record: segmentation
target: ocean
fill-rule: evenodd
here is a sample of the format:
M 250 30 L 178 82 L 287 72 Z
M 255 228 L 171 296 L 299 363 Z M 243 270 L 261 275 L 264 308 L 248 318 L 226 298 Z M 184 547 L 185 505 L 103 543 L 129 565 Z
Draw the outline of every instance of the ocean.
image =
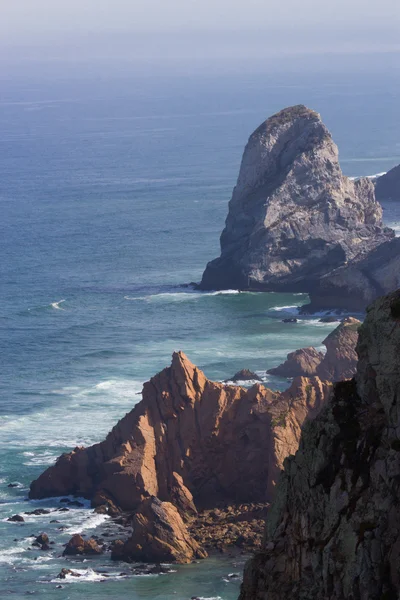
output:
M 138 403 L 143 382 L 169 364 L 173 350 L 181 350 L 211 378 L 224 381 L 243 367 L 259 372 L 268 386 L 281 389 L 289 383 L 264 374 L 267 369 L 280 363 L 291 350 L 310 345 L 319 346 L 336 324 L 319 323 L 319 316 L 302 318 L 296 324 L 282 323 L 283 318 L 297 314 L 296 307 L 308 301 L 306 295 L 195 291 L 185 284 L 199 280 L 206 263 L 219 254 L 219 239 L 247 137 L 264 119 L 285 106 L 302 103 L 320 112 L 339 146 L 343 173 L 355 177 L 383 172 L 400 162 L 399 80 L 392 72 L 331 74 L 272 73 L 209 75 L 142 75 L 116 73 L 91 77 L 70 71 L 38 71 L 21 74 L 0 73 L 0 204 L 1 208 L 0 265 L 0 583 L 1 597 L 23 598 L 32 593 L 37 599 L 113 598 L 187 600 L 193 596 L 231 600 L 238 596 L 240 578 L 227 576 L 231 573 L 241 574 L 245 557 L 214 557 L 196 564 L 176 567 L 166 575 L 130 576 L 128 566 L 112 564 L 107 558 L 65 561 L 61 556 L 63 545 L 74 532 L 96 533 L 107 525 L 105 516 L 94 515 L 87 504 L 64 513 L 26 517 L 24 524 L 6 522 L 7 517 L 39 507 L 57 509 L 59 500 L 27 501 L 29 483 L 64 451 L 101 440 L 116 421 Z M 45 531 L 55 543 L 50 551 L 29 550 L 32 536 Z M 385 222 L 400 232 L 400 207 L 389 203 L 385 207 Z M 55 579 L 62 566 L 81 571 L 82 578 Z

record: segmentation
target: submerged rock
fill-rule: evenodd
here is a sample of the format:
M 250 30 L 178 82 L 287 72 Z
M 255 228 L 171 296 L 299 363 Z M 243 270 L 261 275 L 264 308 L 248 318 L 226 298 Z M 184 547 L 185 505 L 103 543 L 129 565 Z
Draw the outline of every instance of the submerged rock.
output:
M 358 332 L 361 322 L 353 317 L 349 317 L 344 319 L 336 329 L 331 332 L 323 342 L 327 350 L 325 355 L 312 347 L 300 349 L 288 354 L 286 361 L 277 367 L 268 370 L 269 374 L 285 377 L 310 376 L 318 376 L 321 380 L 332 381 L 333 382 L 351 378 L 355 374 L 358 359 L 356 351 L 356 346 L 358 338 Z
M 316 418 L 305 425 L 298 452 L 285 460 L 285 469 L 279 484 L 275 502 L 268 514 L 266 538 L 262 550 L 246 565 L 240 600 L 280 600 L 285 597 L 294 600 L 313 600 L 317 598 L 328 600 L 377 600 L 397 598 L 400 587 L 400 512 L 399 508 L 400 476 L 400 290 L 376 301 L 368 310 L 367 318 L 361 327 L 357 349 L 359 357 L 356 379 L 336 384 L 332 399 Z
M 114 544 L 112 558 L 132 562 L 170 562 L 187 563 L 196 558 L 205 558 L 207 554 L 190 535 L 177 509 L 170 502 L 162 502 L 157 498 L 151 497 L 142 502 L 133 518 L 133 534 L 125 543 Z
M 328 130 L 315 111 L 300 105 L 287 108 L 268 119 L 253 132 L 245 148 L 238 178 L 229 206 L 229 211 L 221 238 L 221 256 L 207 264 L 200 286 L 203 289 L 247 289 L 271 291 L 310 292 L 320 278 L 341 266 L 352 262 L 394 236 L 394 231 L 382 227 L 382 209 L 375 199 L 373 183 L 367 179 L 352 181 L 343 175 L 338 161 L 338 150 Z
M 17 514 L 18 515 L 14 515 L 8 518 L 7 521 L 12 522 L 24 522 L 25 520 L 22 516 Z
M 375 192 L 377 200 L 381 201 L 390 200 L 400 200 L 400 165 L 397 165 L 385 174 L 377 178 L 375 188 Z
M 63 568 L 57 576 L 57 578 L 62 579 L 67 579 L 65 578 L 69 575 L 73 577 L 81 577 L 81 574 L 69 569 Z
M 68 454 L 64 454 L 35 481 L 31 484 L 30 497 L 37 498 L 75 494 L 92 499 L 92 504 L 105 505 L 105 498 L 111 498 L 114 504 L 126 511 L 135 511 L 145 497 L 156 496 L 162 501 L 173 502 L 183 514 L 197 508 L 215 507 L 218 503 L 266 501 L 270 498 L 284 458 L 296 450 L 303 422 L 317 414 L 330 392 L 330 385 L 315 378 L 297 378 L 286 392 L 274 392 L 258 383 L 248 389 L 211 381 L 181 352 L 173 354 L 171 367 L 167 368 L 144 384 L 142 401 L 116 425 L 103 442 L 87 448 L 77 448 Z M 260 456 L 267 457 L 267 461 L 259 460 Z

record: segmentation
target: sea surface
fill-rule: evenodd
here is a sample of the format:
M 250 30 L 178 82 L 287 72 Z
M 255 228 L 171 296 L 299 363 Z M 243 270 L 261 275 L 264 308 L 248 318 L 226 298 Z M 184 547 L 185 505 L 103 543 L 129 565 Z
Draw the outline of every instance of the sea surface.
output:
M 336 325 L 320 323 L 318 316 L 287 325 L 281 319 L 298 314 L 296 307 L 308 301 L 305 295 L 222 292 L 201 293 L 183 285 L 199 280 L 207 262 L 219 254 L 219 239 L 247 137 L 267 117 L 287 105 L 304 103 L 320 112 L 339 146 L 343 172 L 352 177 L 382 173 L 400 162 L 399 79 L 390 73 L 332 75 L 291 73 L 206 76 L 111 74 L 93 77 L 77 73 L 33 70 L 13 75 L 0 72 L 0 381 L 0 597 L 25 598 L 29 593 L 40 599 L 112 598 L 186 600 L 193 596 L 231 600 L 237 597 L 240 579 L 228 574 L 241 574 L 245 558 L 214 557 L 194 565 L 173 567 L 174 572 L 165 575 L 131 576 L 129 566 L 112 564 L 106 557 L 81 561 L 61 558 L 62 546 L 74 532 L 97 533 L 107 526 L 106 517 L 93 514 L 88 504 L 57 515 L 27 516 L 24 524 L 6 522 L 7 517 L 39 508 L 60 508 L 59 500 L 27 501 L 29 483 L 64 451 L 101 440 L 114 423 L 139 401 L 142 383 L 169 364 L 172 351 L 182 349 L 211 379 L 228 379 L 241 367 L 256 370 L 270 387 L 282 389 L 288 382 L 265 375 L 265 370 L 280 363 L 288 352 L 303 346 L 318 346 Z M 33 536 L 45 531 L 55 543 L 50 551 L 29 550 Z M 400 206 L 385 205 L 385 222 L 400 231 Z M 79 570 L 83 576 L 62 581 L 55 578 L 63 566 Z

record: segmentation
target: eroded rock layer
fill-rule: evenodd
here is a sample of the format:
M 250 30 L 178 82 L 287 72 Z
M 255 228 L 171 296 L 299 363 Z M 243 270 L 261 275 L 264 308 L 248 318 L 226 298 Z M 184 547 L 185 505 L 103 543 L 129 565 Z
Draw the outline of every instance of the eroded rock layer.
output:
M 366 319 L 360 330 L 358 346 L 359 361 L 356 378 L 336 385 L 332 399 L 316 418 L 305 425 L 298 452 L 285 461 L 285 469 L 277 490 L 276 500 L 267 518 L 267 532 L 263 549 L 247 564 L 240 599 L 245 600 L 309 600 L 319 598 L 326 600 L 397 600 L 400 588 L 400 451 L 400 290 L 376 301 L 369 309 Z
M 212 382 L 181 353 L 174 353 L 171 366 L 165 369 L 144 385 L 142 401 L 115 426 L 104 441 L 88 448 L 76 448 L 71 452 L 63 455 L 35 481 L 31 485 L 30 498 L 76 494 L 91 499 L 93 505 L 111 504 L 128 511 L 134 511 L 146 497 L 155 496 L 162 501 L 171 502 L 184 514 L 194 514 L 197 508 L 214 507 L 219 503 L 230 502 L 265 501 L 270 498 L 285 457 L 297 449 L 302 424 L 308 418 L 316 415 L 330 393 L 330 385 L 315 378 L 296 378 L 288 390 L 282 393 L 273 392 L 259 383 L 249 389 Z
M 338 159 L 338 150 L 328 130 L 315 111 L 301 105 L 287 108 L 268 119 L 253 132 L 245 148 L 238 178 L 229 206 L 229 211 L 221 238 L 221 256 L 207 264 L 201 283 L 202 289 L 216 289 L 233 288 L 272 291 L 310 291 L 321 277 L 341 266 L 356 260 L 394 236 L 394 231 L 382 227 L 382 209 L 375 199 L 373 183 L 366 178 L 354 182 L 343 176 Z

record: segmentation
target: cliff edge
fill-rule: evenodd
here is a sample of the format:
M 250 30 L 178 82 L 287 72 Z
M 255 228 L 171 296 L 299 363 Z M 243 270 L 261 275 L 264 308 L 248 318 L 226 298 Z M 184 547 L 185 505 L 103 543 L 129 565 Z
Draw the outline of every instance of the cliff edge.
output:
M 323 598 L 327 600 L 397 600 L 400 587 L 400 512 L 398 504 L 400 483 L 400 290 L 376 301 L 368 310 L 366 319 L 359 331 L 358 351 L 359 361 L 355 379 L 336 384 L 333 397 L 315 420 L 305 425 L 297 454 L 285 460 L 285 468 L 277 489 L 276 501 L 268 514 L 266 536 L 262 550 L 246 565 L 240 600 L 280 600 L 285 597 L 293 600 Z

